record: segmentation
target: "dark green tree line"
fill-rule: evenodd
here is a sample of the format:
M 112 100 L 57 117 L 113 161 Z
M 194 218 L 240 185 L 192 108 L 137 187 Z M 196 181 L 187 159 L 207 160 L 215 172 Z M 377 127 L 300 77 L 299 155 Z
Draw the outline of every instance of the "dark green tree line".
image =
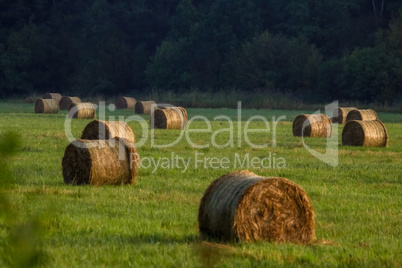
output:
M 270 0 L 159 0 L 152 1 L 130 0 L 22 0 L 14 1 L 0 0 L 0 96 L 21 96 L 48 91 L 56 91 L 68 94 L 95 95 L 114 95 L 145 91 L 151 88 L 181 92 L 194 89 L 212 91 L 236 89 L 251 91 L 256 89 L 281 91 L 303 97 L 351 99 L 389 103 L 401 97 L 402 26 L 399 10 L 402 6 L 399 0 L 347 0 L 329 1 L 297 0 L 276 1 Z

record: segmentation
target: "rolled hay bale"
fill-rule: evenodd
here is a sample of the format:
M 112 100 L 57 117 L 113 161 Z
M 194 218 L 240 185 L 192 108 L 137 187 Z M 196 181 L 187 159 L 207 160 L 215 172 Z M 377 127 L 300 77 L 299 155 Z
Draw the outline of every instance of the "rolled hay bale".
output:
M 106 121 L 94 120 L 87 124 L 82 133 L 81 139 L 92 140 L 106 140 L 111 139 L 117 137 L 122 138 L 129 142 L 133 144 L 135 143 L 135 136 L 133 131 L 127 123 L 123 121 Z
M 55 99 L 38 99 L 35 103 L 35 113 L 44 113 L 51 114 L 58 113 L 59 111 L 59 107 Z
M 360 120 L 364 121 L 377 120 L 379 119 L 377 114 L 374 110 L 370 109 L 365 109 L 363 110 L 353 110 L 348 113 L 346 120 L 346 122 L 353 120 Z
M 82 102 L 80 98 L 78 97 L 73 97 L 63 96 L 60 101 L 59 104 L 60 111 L 61 110 L 69 110 L 70 106 L 74 103 L 80 103 Z
M 58 93 L 47 93 L 42 96 L 43 99 L 54 99 L 56 102 L 58 106 L 62 97 L 62 95 Z
M 86 102 L 84 103 L 75 103 L 71 104 L 68 114 L 70 118 L 90 119 L 92 119 L 96 118 L 96 110 L 94 104 L 90 102 Z
M 150 115 L 152 107 L 154 107 L 155 110 L 157 106 L 157 105 L 155 101 L 137 101 L 135 105 L 135 113 L 138 114 L 143 114 Z
M 385 126 L 381 121 L 377 120 L 366 121 L 358 120 L 351 120 L 346 123 L 342 132 L 342 144 L 348 146 L 355 146 L 378 147 L 384 147 L 388 146 L 388 142 L 389 138 L 387 130 Z
M 357 108 L 355 107 L 339 107 L 334 110 L 332 121 L 333 123 L 344 124 L 346 123 L 346 118 L 349 112 L 353 110 L 357 110 Z
M 255 241 L 259 240 L 280 242 L 309 243 L 315 238 L 315 225 L 313 208 L 305 191 L 299 186 L 288 179 L 277 177 L 262 177 L 246 170 L 229 173 L 217 179 L 210 184 L 201 200 L 198 217 L 199 229 L 202 237 L 231 241 Z
M 153 121 L 151 119 L 151 127 L 161 129 L 184 129 L 187 123 L 187 114 L 186 110 L 182 107 L 165 107 L 161 109 L 156 109 L 151 117 L 152 117 Z
M 116 109 L 135 109 L 136 102 L 137 102 L 135 98 L 129 97 L 120 97 L 116 99 L 115 103 Z
M 179 109 L 182 114 L 184 118 L 186 124 L 188 120 L 188 115 L 186 109 L 184 107 L 176 106 L 162 106 L 157 108 L 164 109 L 170 109 L 175 110 Z
M 71 143 L 66 148 L 62 162 L 63 176 L 65 184 L 79 185 L 83 184 L 98 185 L 103 185 L 107 184 L 111 185 L 128 184 L 133 184 L 137 176 L 137 166 L 138 156 L 134 147 L 130 146 L 128 142 L 123 139 L 116 138 L 109 140 L 77 140 Z
M 325 114 L 303 114 L 297 116 L 294 121 L 292 126 L 293 132 L 293 136 L 316 137 L 331 137 L 332 133 L 332 123 L 330 118 Z

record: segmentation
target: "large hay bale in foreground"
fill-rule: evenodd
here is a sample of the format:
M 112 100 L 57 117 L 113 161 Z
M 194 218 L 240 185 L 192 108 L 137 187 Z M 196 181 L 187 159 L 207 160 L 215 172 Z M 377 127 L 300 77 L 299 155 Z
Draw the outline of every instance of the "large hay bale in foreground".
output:
M 80 103 L 82 102 L 80 98 L 78 97 L 73 97 L 63 96 L 60 101 L 59 104 L 60 111 L 61 110 L 69 110 L 70 106 L 74 103 Z
M 154 110 L 155 109 L 157 108 L 157 105 L 155 101 L 137 101 L 135 105 L 135 113 L 138 114 L 142 114 L 149 115 L 151 114 L 152 106 Z
M 342 144 L 348 146 L 356 146 L 379 147 L 387 147 L 389 138 L 387 130 L 385 126 L 381 121 L 377 120 L 365 121 L 357 120 L 353 120 L 346 123 L 342 132 Z
M 260 240 L 281 242 L 310 243 L 315 237 L 315 229 L 314 212 L 306 192 L 299 186 L 288 179 L 277 177 L 262 177 L 248 171 L 241 171 L 227 174 L 217 179 L 210 184 L 201 200 L 198 217 L 200 233 L 203 237 L 218 239 L 226 241 L 255 241 Z
M 125 184 L 131 184 L 135 181 L 137 174 L 137 162 L 138 156 L 134 147 L 133 147 L 123 139 L 116 138 L 109 140 L 77 140 L 71 143 L 66 148 L 62 162 L 64 183 L 78 185 L 82 184 L 99 185 L 103 185 L 108 184 L 112 185 Z
M 358 120 L 367 121 L 374 120 L 378 120 L 379 118 L 377 114 L 374 110 L 370 109 L 366 109 L 362 110 L 354 110 L 349 112 L 346 119 L 346 122 L 353 120 Z
M 134 110 L 135 108 L 136 102 L 137 102 L 135 98 L 129 97 L 120 97 L 116 99 L 115 103 L 116 109 L 130 109 Z
M 123 121 L 106 121 L 94 120 L 87 124 L 82 133 L 81 139 L 92 140 L 106 140 L 111 139 L 117 137 L 122 138 L 133 144 L 135 143 L 135 136 L 133 131 L 127 123 Z
M 325 114 L 303 114 L 297 116 L 294 121 L 292 126 L 293 132 L 293 136 L 316 137 L 331 137 L 332 133 L 332 123 L 330 118 Z
M 96 110 L 94 104 L 90 102 L 86 102 L 84 103 L 75 103 L 71 104 L 68 114 L 70 118 L 90 119 L 92 119 L 96 118 Z
M 55 100 L 51 99 L 38 99 L 35 103 L 35 113 L 44 113 L 51 114 L 58 113 L 59 111 L 59 107 Z
M 47 93 L 42 96 L 43 99 L 54 99 L 56 102 L 58 106 L 62 97 L 62 95 L 58 93 Z
M 161 129 L 184 129 L 186 125 L 187 121 L 187 114 L 186 110 L 182 107 L 167 107 L 169 108 L 157 109 L 155 110 L 152 116 L 151 125 L 151 127 Z
M 334 110 L 332 121 L 334 123 L 345 124 L 347 116 L 350 111 L 357 110 L 357 108 L 355 107 L 339 107 Z

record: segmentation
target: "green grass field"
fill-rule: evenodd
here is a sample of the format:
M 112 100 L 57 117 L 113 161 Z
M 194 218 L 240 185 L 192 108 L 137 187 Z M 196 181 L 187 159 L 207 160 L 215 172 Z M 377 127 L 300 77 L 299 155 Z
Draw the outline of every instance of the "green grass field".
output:
M 173 147 L 157 148 L 173 142 L 182 134 L 180 130 L 156 130 L 145 134 L 139 122 L 128 122 L 135 132 L 137 141 L 142 138 L 147 141 L 137 149 L 145 167 L 141 167 L 135 185 L 91 187 L 64 185 L 61 162 L 65 149 L 69 143 L 66 137 L 64 127 L 66 111 L 53 115 L 33 114 L 34 104 L 0 102 L 0 136 L 11 131 L 20 139 L 20 145 L 14 155 L 10 157 L 0 155 L 13 177 L 11 184 L 3 183 L 0 199 L 2 206 L 0 229 L 0 266 L 26 266 L 31 263 L 46 267 L 220 267 L 296 267 L 300 266 L 331 267 L 402 267 L 402 114 L 379 113 L 379 117 L 386 125 L 390 138 L 388 148 L 368 148 L 339 146 L 339 164 L 335 167 L 329 166 L 313 156 L 305 149 L 300 138 L 292 136 L 292 121 L 299 114 L 314 111 L 242 110 L 240 118 L 236 109 L 188 109 L 189 118 L 202 115 L 211 120 L 211 132 L 188 132 Z M 199 236 L 197 218 L 199 203 L 204 191 L 213 180 L 229 172 L 245 168 L 242 162 L 246 157 L 260 159 L 271 158 L 271 168 L 261 168 L 257 165 L 248 169 L 259 175 L 287 177 L 305 189 L 314 207 L 316 226 L 316 241 L 309 245 L 281 244 L 264 242 L 222 244 L 202 241 Z M 181 166 L 152 166 L 151 159 L 170 159 L 175 156 L 190 160 L 186 170 Z M 306 145 L 320 152 L 325 152 L 326 139 L 305 138 Z M 89 120 L 72 120 L 72 134 L 78 137 Z M 260 121 L 256 120 L 248 124 L 246 120 L 255 115 L 266 117 L 269 121 L 270 130 Z M 248 132 L 249 142 L 258 145 L 269 144 L 267 148 L 255 148 L 246 141 L 244 131 L 246 127 L 260 131 Z M 207 123 L 199 120 L 191 122 L 190 129 L 206 129 Z M 132 116 L 128 111 L 109 111 L 106 116 Z M 276 140 L 273 134 L 272 116 L 286 116 L 276 124 Z M 213 157 L 230 159 L 224 166 L 210 162 Z M 5 182 L 8 177 L 4 165 L 0 165 L 0 178 Z M 340 142 L 343 125 L 339 125 L 338 132 Z M 214 142 L 221 145 L 229 144 L 223 148 L 213 147 Z M 226 118 L 234 120 L 232 127 Z M 229 135 L 233 126 L 234 136 Z M 142 116 L 148 122 L 150 116 Z M 217 115 L 225 116 L 214 120 Z M 189 145 L 187 138 L 194 144 Z

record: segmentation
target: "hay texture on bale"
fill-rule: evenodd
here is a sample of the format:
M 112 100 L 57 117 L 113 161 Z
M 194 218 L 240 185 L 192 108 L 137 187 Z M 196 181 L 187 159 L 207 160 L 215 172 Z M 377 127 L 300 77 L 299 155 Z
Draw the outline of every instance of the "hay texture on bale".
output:
M 87 124 L 82 133 L 81 139 L 92 140 L 106 140 L 111 139 L 117 137 L 124 139 L 130 143 L 135 144 L 135 136 L 133 131 L 127 123 L 123 121 L 106 121 L 94 120 Z
M 120 97 L 116 99 L 115 103 L 116 109 L 129 109 L 134 110 L 135 108 L 136 102 L 137 102 L 135 98 L 131 97 Z
M 385 126 L 381 121 L 377 120 L 365 121 L 357 120 L 353 120 L 346 123 L 342 132 L 342 144 L 348 146 L 355 146 L 378 147 L 384 147 L 388 146 L 388 142 L 389 138 L 387 130 Z
M 152 106 L 154 110 L 155 108 L 156 110 L 157 105 L 155 101 L 137 101 L 135 105 L 135 113 L 138 114 L 143 114 L 150 115 L 152 111 Z
M 59 107 L 55 99 L 38 99 L 35 103 L 35 113 L 44 113 L 51 114 L 58 113 L 59 111 Z
M 80 98 L 78 97 L 71 97 L 65 96 L 63 97 L 62 97 L 59 103 L 59 106 L 60 110 L 69 110 L 70 106 L 74 103 L 80 103 L 82 102 Z
M 198 217 L 200 234 L 205 238 L 219 239 L 225 241 L 255 241 L 259 240 L 280 242 L 309 243 L 315 238 L 315 225 L 313 208 L 305 191 L 299 186 L 288 179 L 277 177 L 262 177 L 245 170 L 227 174 L 217 179 L 210 184 L 201 200 Z
M 188 115 L 186 109 L 184 107 L 176 106 L 161 106 L 157 108 L 164 109 L 170 109 L 175 110 L 179 109 L 182 114 L 186 123 L 187 123 L 188 119 Z
M 157 109 L 153 112 L 151 123 L 151 127 L 161 129 L 184 129 L 186 125 L 187 121 L 187 114 L 186 110 L 182 107 L 168 107 L 170 108 Z
M 349 112 L 355 110 L 357 110 L 357 108 L 353 107 L 339 107 L 334 110 L 332 121 L 333 123 L 344 124 L 346 123 L 346 119 Z
M 90 102 L 86 102 L 84 103 L 75 103 L 71 104 L 68 114 L 70 118 L 90 119 L 92 119 L 96 118 L 96 110 L 94 104 Z
M 61 98 L 62 100 L 62 95 L 58 93 L 47 93 L 43 95 L 42 98 L 45 99 L 54 99 L 56 101 L 57 105 L 59 105 Z
M 364 121 L 377 120 L 379 119 L 377 114 L 374 110 L 370 109 L 366 109 L 364 110 L 353 110 L 348 113 L 346 120 L 346 122 L 353 120 L 360 120 Z
M 314 137 L 331 137 L 332 133 L 332 123 L 330 118 L 325 114 L 303 114 L 297 116 L 294 121 L 292 126 L 293 132 L 293 136 Z
M 134 147 L 132 147 L 123 139 L 116 138 L 109 140 L 77 140 L 71 143 L 66 148 L 62 162 L 63 176 L 65 184 L 79 185 L 83 184 L 98 185 L 107 185 L 132 184 L 135 180 L 137 176 L 137 164 L 138 156 Z

